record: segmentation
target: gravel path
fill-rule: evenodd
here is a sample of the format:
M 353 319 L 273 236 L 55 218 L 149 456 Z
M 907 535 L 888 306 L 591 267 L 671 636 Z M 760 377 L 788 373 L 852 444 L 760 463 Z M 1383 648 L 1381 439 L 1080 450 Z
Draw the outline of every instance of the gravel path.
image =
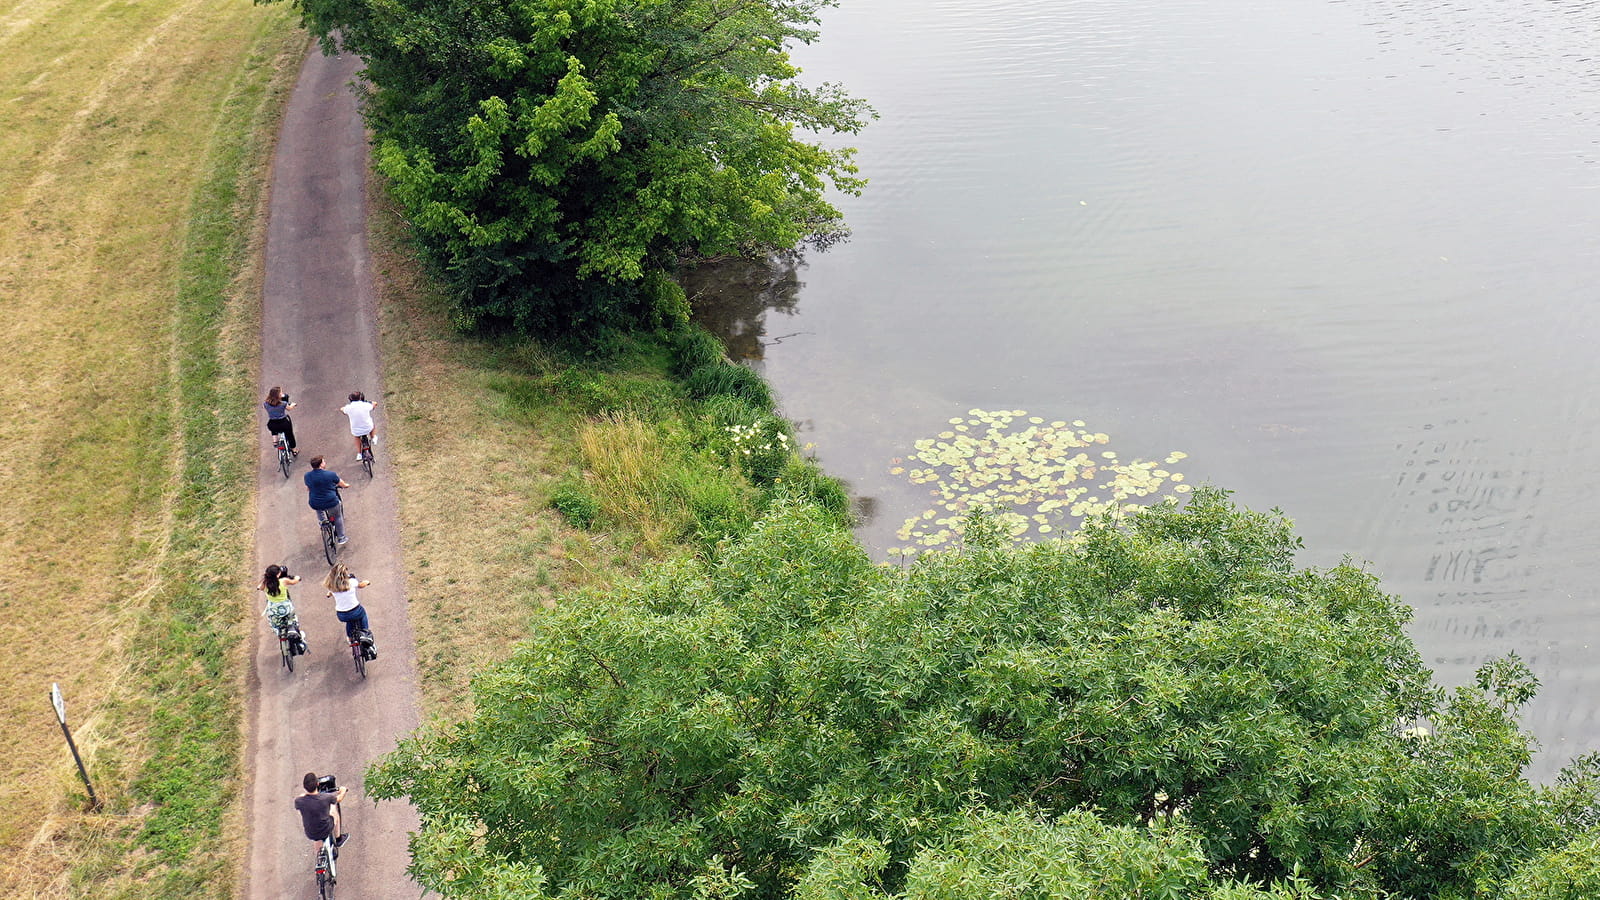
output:
M 300 406 L 292 413 L 302 456 L 285 481 L 262 427 L 259 484 L 257 574 L 269 563 L 285 564 L 305 581 L 292 591 L 311 649 L 290 675 L 280 665 L 276 639 L 261 624 L 249 676 L 250 730 L 247 752 L 249 856 L 243 896 L 255 900 L 314 896 L 313 845 L 305 839 L 292 803 L 304 772 L 333 773 L 351 790 L 343 805 L 346 829 L 353 835 L 340 856 L 338 893 L 341 898 L 419 897 L 421 890 L 406 876 L 408 832 L 418 827 L 414 809 L 402 803 L 375 804 L 362 789 L 363 769 L 418 724 L 414 639 L 406 613 L 394 484 L 383 438 L 387 434 L 366 222 L 367 143 L 349 86 L 359 66 L 354 56 L 325 57 L 314 48 L 307 57 L 287 109 L 274 163 L 262 311 L 262 396 L 270 385 L 282 385 Z M 328 570 L 302 480 L 310 457 L 319 454 L 353 487 L 343 492 L 350 539 L 341 559 L 373 585 L 362 592 L 380 653 L 364 681 L 356 676 L 340 624 L 320 584 Z M 370 480 L 356 462 L 345 418 L 338 410 L 352 389 L 378 401 L 379 461 Z

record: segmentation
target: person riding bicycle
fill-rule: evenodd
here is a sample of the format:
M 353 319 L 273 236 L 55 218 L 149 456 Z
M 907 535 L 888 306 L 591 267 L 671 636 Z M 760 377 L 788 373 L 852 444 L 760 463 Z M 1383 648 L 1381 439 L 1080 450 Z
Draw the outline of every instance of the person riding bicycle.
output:
M 371 441 L 375 441 L 374 424 L 372 413 L 375 403 L 366 400 L 362 392 L 354 391 L 348 395 L 349 402 L 340 411 L 349 417 L 349 424 L 357 452 L 356 461 L 361 462 L 363 450 L 361 438 L 365 435 Z
M 376 649 L 367 614 L 357 595 L 357 591 L 370 585 L 371 581 L 361 580 L 349 572 L 345 564 L 341 562 L 333 565 L 324 583 L 329 598 L 334 600 L 336 617 L 345 624 L 348 640 L 362 642 L 365 658 L 376 659 Z
M 324 468 L 324 458 L 319 455 L 310 460 L 311 469 L 304 475 L 304 482 L 308 490 L 308 505 L 318 513 L 319 522 L 325 518 L 334 525 L 337 543 L 341 545 L 347 543 L 339 489 L 351 487 L 335 473 Z
M 300 579 L 292 576 L 284 566 L 268 565 L 258 589 L 266 594 L 267 602 L 263 615 L 275 633 L 286 634 L 293 644 L 292 650 L 295 655 L 305 654 L 308 650 L 287 586 L 298 584 Z
M 347 792 L 342 786 L 331 792 L 321 791 L 319 778 L 315 773 L 307 772 L 302 781 L 304 793 L 295 799 L 294 806 L 301 813 L 304 832 L 307 838 L 318 844 L 337 834 L 333 845 L 336 850 L 348 840 L 349 835 L 341 829 L 342 820 L 339 804 Z
M 283 434 L 291 454 L 298 455 L 297 445 L 292 420 L 287 412 L 297 406 L 279 386 L 274 386 L 269 391 L 263 404 L 267 417 L 266 427 L 269 433 L 274 435 Z

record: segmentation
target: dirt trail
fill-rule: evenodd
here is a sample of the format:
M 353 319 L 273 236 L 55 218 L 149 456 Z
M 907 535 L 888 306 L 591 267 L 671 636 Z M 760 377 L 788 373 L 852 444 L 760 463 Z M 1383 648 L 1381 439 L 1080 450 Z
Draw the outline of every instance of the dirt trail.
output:
M 414 639 L 406 613 L 394 486 L 383 441 L 372 480 L 356 464 L 346 419 L 339 411 L 351 389 L 378 401 L 377 432 L 386 435 L 374 294 L 366 236 L 367 143 L 349 86 L 359 66 L 354 56 L 326 57 L 312 49 L 290 100 L 276 152 L 268 227 L 262 321 L 262 389 L 281 384 L 299 405 L 292 414 L 302 456 L 287 480 L 283 478 L 261 430 L 257 573 L 269 563 L 282 563 L 306 580 L 292 592 L 312 650 L 289 675 L 280 666 L 276 642 L 260 624 L 249 681 L 251 727 L 247 755 L 250 848 L 243 894 L 252 900 L 314 896 L 313 845 L 305 839 L 292 802 L 304 772 L 333 773 L 351 790 L 343 806 L 351 840 L 340 856 L 340 898 L 413 898 L 422 892 L 406 875 L 408 832 L 418 827 L 414 809 L 401 803 L 374 804 L 361 787 L 363 769 L 418 724 Z M 319 583 L 328 571 L 302 479 L 311 456 L 319 454 L 353 487 L 343 492 L 350 539 L 341 559 L 373 585 L 362 592 L 381 654 L 362 681 L 355 673 L 340 624 Z

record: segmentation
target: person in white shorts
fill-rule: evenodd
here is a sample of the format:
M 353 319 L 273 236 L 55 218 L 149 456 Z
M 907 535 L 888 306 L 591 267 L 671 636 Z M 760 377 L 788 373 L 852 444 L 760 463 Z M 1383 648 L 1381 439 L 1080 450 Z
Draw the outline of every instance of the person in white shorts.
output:
M 375 404 L 366 400 L 362 392 L 354 391 L 348 395 L 349 402 L 340 409 L 347 416 L 357 452 L 356 461 L 361 461 L 361 436 L 369 436 L 369 440 L 376 442 L 372 412 Z

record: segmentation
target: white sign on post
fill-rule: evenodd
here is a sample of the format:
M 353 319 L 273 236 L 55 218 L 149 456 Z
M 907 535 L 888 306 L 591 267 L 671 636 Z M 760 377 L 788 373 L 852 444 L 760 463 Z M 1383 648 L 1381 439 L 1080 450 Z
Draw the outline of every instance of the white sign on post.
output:
M 57 715 L 59 723 L 64 726 L 66 723 L 66 712 L 64 699 L 60 691 L 57 683 L 52 683 L 51 696 L 51 701 Z

